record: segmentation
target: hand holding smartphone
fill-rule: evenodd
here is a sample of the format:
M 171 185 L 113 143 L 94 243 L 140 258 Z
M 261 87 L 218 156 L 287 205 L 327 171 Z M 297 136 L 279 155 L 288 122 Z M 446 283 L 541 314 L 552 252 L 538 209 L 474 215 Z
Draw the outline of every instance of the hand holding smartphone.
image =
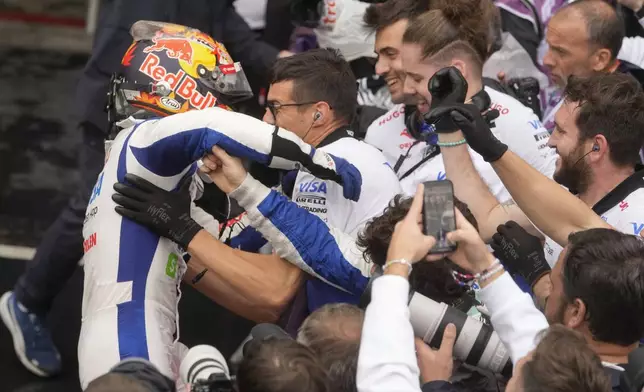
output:
M 429 254 L 451 253 L 457 249 L 457 244 L 449 241 L 446 237 L 448 233 L 456 230 L 455 207 L 454 200 L 453 185 L 451 181 L 446 180 L 440 181 L 429 181 L 424 183 L 423 208 L 423 234 L 433 236 L 436 240 L 436 244 L 430 249 Z

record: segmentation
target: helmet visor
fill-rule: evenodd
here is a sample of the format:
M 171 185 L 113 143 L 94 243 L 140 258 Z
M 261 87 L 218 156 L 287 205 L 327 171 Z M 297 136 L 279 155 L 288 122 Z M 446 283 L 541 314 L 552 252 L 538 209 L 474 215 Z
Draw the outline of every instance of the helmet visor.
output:
M 200 81 L 210 88 L 227 97 L 238 101 L 252 97 L 253 93 L 244 71 L 239 62 L 231 64 L 220 64 L 211 72 L 203 71 L 205 72 L 198 71 L 201 77 Z

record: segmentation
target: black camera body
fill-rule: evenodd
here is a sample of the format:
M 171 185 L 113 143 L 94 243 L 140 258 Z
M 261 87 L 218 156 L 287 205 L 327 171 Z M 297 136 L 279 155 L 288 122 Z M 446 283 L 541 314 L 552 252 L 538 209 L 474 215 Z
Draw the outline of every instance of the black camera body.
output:
M 524 78 L 514 78 L 509 80 L 506 84 L 509 90 L 511 90 L 515 98 L 520 101 L 523 105 L 529 107 L 541 120 L 542 114 L 539 96 L 540 92 L 540 85 L 537 79 L 533 77 L 526 77 Z
M 206 380 L 199 380 L 194 383 L 191 387 L 191 392 L 234 392 L 235 390 L 232 380 L 221 374 L 213 374 Z

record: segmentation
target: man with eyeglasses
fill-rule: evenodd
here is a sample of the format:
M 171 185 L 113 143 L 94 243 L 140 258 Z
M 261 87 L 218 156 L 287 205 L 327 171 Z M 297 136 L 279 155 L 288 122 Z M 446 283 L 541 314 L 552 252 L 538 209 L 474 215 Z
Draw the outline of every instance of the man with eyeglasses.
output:
M 334 50 L 320 49 L 277 60 L 273 68 L 271 82 L 267 98 L 267 108 L 263 120 L 291 131 L 308 143 L 338 157 L 344 158 L 361 172 L 362 184 L 359 201 L 355 202 L 343 197 L 342 188 L 331 182 L 322 180 L 305 171 L 290 172 L 284 176 L 283 189 L 298 206 L 317 216 L 329 226 L 355 238 L 358 232 L 370 219 L 381 214 L 394 196 L 401 191 L 398 179 L 381 152 L 374 147 L 354 138 L 349 126 L 355 113 L 357 88 L 354 76 L 348 63 Z M 315 278 L 307 282 L 308 311 L 313 311 L 326 303 L 341 302 L 357 303 L 368 280 L 369 266 L 356 264 L 361 257 L 350 257 L 343 254 L 343 246 L 326 246 L 324 251 L 331 253 L 314 257 L 299 267 Z M 309 227 L 302 227 L 299 235 L 317 237 L 324 242 L 328 235 L 329 244 L 334 239 L 331 233 L 316 232 Z M 224 170 L 223 176 L 236 188 L 240 179 L 230 178 Z M 285 235 L 284 240 L 297 247 L 298 239 Z M 250 208 L 238 199 L 243 208 Z M 283 244 L 270 244 L 277 248 Z M 229 195 L 234 198 L 236 191 Z

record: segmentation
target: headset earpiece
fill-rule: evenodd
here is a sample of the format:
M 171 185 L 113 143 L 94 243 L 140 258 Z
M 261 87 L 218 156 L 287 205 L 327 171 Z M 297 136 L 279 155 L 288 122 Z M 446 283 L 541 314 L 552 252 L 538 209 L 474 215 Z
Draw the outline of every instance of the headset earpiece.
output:
M 596 152 L 600 151 L 600 146 L 596 144 L 594 144 L 591 151 Z
M 313 119 L 314 122 L 317 121 L 322 118 L 322 113 L 320 112 L 316 112 Z

